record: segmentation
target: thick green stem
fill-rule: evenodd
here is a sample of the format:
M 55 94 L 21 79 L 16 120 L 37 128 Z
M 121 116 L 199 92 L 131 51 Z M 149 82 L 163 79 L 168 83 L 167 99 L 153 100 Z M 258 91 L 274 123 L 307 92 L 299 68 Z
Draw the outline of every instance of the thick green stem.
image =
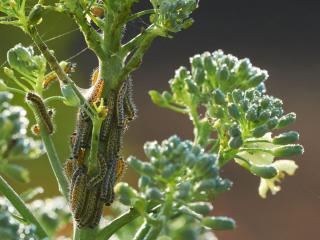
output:
M 34 224 L 36 227 L 36 232 L 40 239 L 43 239 L 48 237 L 48 235 L 45 231 L 44 229 L 38 221 L 19 196 L 4 179 L 0 175 L 0 190 L 6 197 L 25 220 L 29 221 L 29 223 Z
M 96 239 L 97 229 L 85 228 L 81 228 L 76 227 L 74 233 L 73 240 L 83 240 Z M 73 225 L 76 226 L 76 224 Z
M 84 12 L 80 5 L 81 4 L 77 4 L 77 7 L 74 14 L 74 17 L 80 28 L 80 29 L 84 36 L 86 42 L 88 46 L 99 58 L 104 56 L 104 54 L 101 43 L 102 41 L 102 37 L 97 33 L 95 29 L 91 27 L 87 20 L 86 20 Z

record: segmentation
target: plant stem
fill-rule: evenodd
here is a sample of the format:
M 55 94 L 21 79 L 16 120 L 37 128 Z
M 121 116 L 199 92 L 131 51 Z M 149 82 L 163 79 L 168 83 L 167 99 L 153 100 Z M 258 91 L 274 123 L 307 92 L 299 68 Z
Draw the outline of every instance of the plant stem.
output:
M 136 233 L 135 238 L 134 236 L 134 240 L 144 240 L 145 238 L 145 237 L 149 231 L 150 229 L 150 225 L 145 221 Z
M 157 239 L 158 235 L 159 235 L 162 228 L 161 226 L 152 226 L 148 233 L 144 239 L 145 240 L 153 240 Z
M 41 239 L 49 237 L 48 236 L 44 229 L 38 221 L 19 196 L 9 184 L 0 175 L 0 190 L 6 197 L 20 214 L 25 219 L 36 226 L 36 233 Z
M 96 240 L 104 240 L 108 239 L 118 230 L 135 219 L 139 216 L 139 213 L 133 208 L 131 208 L 131 209 L 117 218 L 112 221 L 112 222 L 102 229 L 100 231 L 97 236 Z
M 52 96 L 50 97 L 49 97 L 45 99 L 44 98 L 44 103 L 47 104 L 50 102 L 55 101 L 61 101 L 62 102 L 66 100 L 65 97 L 61 96 Z
M 147 9 L 149 10 L 144 10 L 140 12 L 133 14 L 129 17 L 127 21 L 129 22 L 130 21 L 134 20 L 134 19 L 142 17 L 142 16 L 155 13 L 155 9 Z
M 97 168 L 97 158 L 99 142 L 100 133 L 101 127 L 103 120 L 103 118 L 98 117 L 100 116 L 95 116 L 92 122 L 93 122 L 93 127 L 92 131 L 91 144 L 90 154 L 88 164 L 88 171 L 89 175 L 94 172 Z
M 74 233 L 73 240 L 84 240 L 95 239 L 97 233 L 97 229 L 85 228 L 81 229 L 77 227 L 76 227 Z M 74 222 L 74 226 L 76 226 L 76 222 L 75 224 Z
M 60 161 L 53 142 L 51 137 L 40 125 L 41 130 L 40 135 L 45 146 L 48 157 L 50 164 L 58 183 L 59 189 L 59 191 L 63 194 L 66 199 L 68 199 L 68 182 L 63 172 L 63 170 L 62 165 Z

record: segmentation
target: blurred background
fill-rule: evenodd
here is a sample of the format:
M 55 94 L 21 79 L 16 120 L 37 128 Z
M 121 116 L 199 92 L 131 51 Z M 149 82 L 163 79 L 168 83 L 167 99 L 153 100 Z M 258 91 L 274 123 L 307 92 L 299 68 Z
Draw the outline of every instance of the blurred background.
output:
M 320 26 L 320 4 L 315 1 L 307 3 L 300 1 L 257 1 L 251 0 L 229 1 L 201 0 L 199 8 L 194 15 L 195 23 L 191 28 L 178 34 L 172 39 L 157 39 L 146 55 L 142 66 L 133 76 L 135 84 L 134 96 L 139 110 L 139 118 L 133 122 L 126 135 L 124 152 L 126 156 L 133 155 L 145 159 L 142 148 L 145 141 L 154 140 L 160 141 L 175 133 L 185 139 L 193 139 L 190 121 L 185 117 L 153 105 L 147 93 L 150 89 L 164 90 L 168 89 L 168 81 L 174 74 L 175 69 L 182 65 L 189 66 L 189 57 L 197 53 L 221 49 L 240 58 L 249 57 L 254 65 L 268 70 L 270 77 L 267 83 L 268 93 L 284 100 L 286 112 L 295 111 L 299 119 L 293 127 L 301 133 L 301 142 L 305 148 L 305 154 L 297 160 L 299 168 L 295 177 L 287 177 L 281 185 L 283 189 L 281 192 L 264 200 L 259 197 L 257 191 L 259 180 L 235 164 L 229 164 L 224 170 L 222 175 L 234 181 L 234 188 L 216 200 L 214 214 L 233 217 L 237 222 L 238 228 L 233 231 L 216 233 L 219 239 L 226 240 L 279 240 L 318 239 L 320 234 L 319 222 L 320 204 L 320 150 L 318 136 L 320 132 L 320 92 Z M 60 60 L 67 59 L 85 48 L 82 36 L 67 16 L 53 15 L 48 16 L 40 30 L 45 40 L 72 31 L 71 33 L 48 43 Z M 21 184 L 8 180 L 20 192 L 31 186 L 44 186 L 45 190 L 43 198 L 58 195 L 57 186 L 46 157 L 31 161 L 18 161 L 31 170 L 31 184 Z M 67 159 L 69 152 L 69 135 L 72 133 L 75 115 L 75 109 L 56 104 L 52 106 L 59 108 L 56 114 L 56 133 L 54 137 L 61 159 Z M 81 87 L 87 87 L 92 70 L 97 66 L 97 61 L 90 50 L 73 59 L 78 65 L 73 78 Z M 18 30 L 5 26 L 0 26 L 0 64 L 5 62 L 7 50 L 19 42 L 30 45 L 30 40 Z M 143 20 L 138 20 L 128 27 L 128 34 L 138 31 L 144 24 Z M 135 185 L 136 177 L 129 169 L 123 180 Z M 15 104 L 21 104 L 24 99 L 14 98 Z M 59 91 L 57 86 L 51 88 L 50 93 Z

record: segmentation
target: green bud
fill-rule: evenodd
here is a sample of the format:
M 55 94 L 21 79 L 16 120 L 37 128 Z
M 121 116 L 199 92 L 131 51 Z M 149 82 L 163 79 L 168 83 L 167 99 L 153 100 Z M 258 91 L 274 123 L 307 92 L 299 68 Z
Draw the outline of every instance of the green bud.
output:
M 139 189 L 143 191 L 145 188 L 151 184 L 151 180 L 150 177 L 146 176 L 142 176 L 139 178 L 138 185 Z
M 265 124 L 263 125 L 262 125 L 254 129 L 253 129 L 252 133 L 254 137 L 259 138 L 263 136 L 268 132 L 270 131 L 268 126 Z
M 236 226 L 235 222 L 233 219 L 226 217 L 222 216 L 220 217 L 206 217 L 201 220 L 201 224 L 206 227 L 210 228 L 214 230 L 231 230 L 235 228 Z
M 234 123 L 236 124 L 232 124 L 228 130 L 229 135 L 232 137 L 236 137 L 241 136 L 242 132 L 238 124 Z
M 239 74 L 242 78 L 243 77 L 247 75 L 249 71 L 252 66 L 252 65 L 249 59 L 247 58 L 243 59 L 242 58 L 239 62 L 239 64 L 237 68 L 238 76 Z
M 160 202 L 163 196 L 163 193 L 160 191 L 161 190 L 155 187 L 151 187 L 153 188 L 148 188 L 146 191 L 146 195 L 147 199 L 159 202 L 159 200 Z
M 210 213 L 213 209 L 213 205 L 211 203 L 207 202 L 195 202 L 188 204 L 188 207 L 192 210 L 199 214 L 204 215 L 206 215 Z
M 157 141 L 152 141 L 154 142 L 148 142 L 144 144 L 144 151 L 146 155 L 150 158 L 151 157 L 161 157 L 161 150 L 159 145 Z
M 210 191 L 214 189 L 216 186 L 216 179 L 212 178 L 214 179 L 206 179 L 199 182 L 195 185 L 194 190 L 196 192 L 206 191 Z
M 223 65 L 219 70 L 218 68 L 217 76 L 217 80 L 221 82 L 221 83 L 225 83 L 226 81 L 230 79 L 230 72 L 227 66 L 228 65 Z
M 172 94 L 167 91 L 164 91 L 162 94 L 162 99 L 163 99 L 167 102 L 171 102 L 173 98 Z
M 277 173 L 277 169 L 272 166 L 264 165 L 251 165 L 250 168 L 250 172 L 262 178 L 269 179 L 270 179 L 276 176 L 278 172 Z
M 186 29 L 192 26 L 194 22 L 194 20 L 192 19 L 188 19 L 184 21 L 181 27 L 183 28 L 181 29 Z
M 162 107 L 167 105 L 167 102 L 165 101 L 160 93 L 154 90 L 150 90 L 152 91 L 149 91 L 149 94 L 153 103 L 157 105 Z
M 205 177 L 210 178 L 216 178 L 218 175 L 219 171 L 217 167 L 212 165 L 209 169 L 205 175 Z
M 187 199 L 189 195 L 191 188 L 191 183 L 188 181 L 184 182 L 181 182 L 177 187 L 177 192 L 175 197 L 181 199 Z
M 180 209 L 179 210 L 180 212 L 192 217 L 196 219 L 202 219 L 202 215 L 194 211 L 188 207 L 186 206 L 182 206 L 178 208 Z
M 120 202 L 125 205 L 130 206 L 131 206 L 132 202 L 131 202 L 133 199 L 138 197 L 138 194 L 136 190 L 135 190 L 130 186 L 126 183 L 120 182 L 115 186 L 114 190 L 118 197 Z
M 266 110 L 262 111 L 259 115 L 259 116 L 258 120 L 261 121 L 265 121 L 269 119 L 270 119 L 271 115 L 271 112 L 269 110 Z
M 39 24 L 42 20 L 43 9 L 42 5 L 38 4 L 36 4 L 31 10 L 28 17 L 28 23 L 31 25 L 35 25 Z
M 61 87 L 61 92 L 63 96 L 64 96 L 66 100 L 64 102 L 66 105 L 74 107 L 80 106 L 80 100 L 76 93 L 75 94 L 74 90 L 70 84 L 63 84 Z
M 192 153 L 190 153 L 186 155 L 185 162 L 188 167 L 191 168 L 194 166 L 197 161 L 196 156 Z
M 234 102 L 236 103 L 240 103 L 241 100 L 243 100 L 244 96 L 242 91 L 239 89 L 235 89 L 232 93 L 232 97 Z
M 238 136 L 236 137 L 231 137 L 228 143 L 229 147 L 233 149 L 237 149 L 241 147 L 243 145 L 243 141 L 241 137 L 242 136 Z
M 278 129 L 286 127 L 292 123 L 295 122 L 296 118 L 296 114 L 292 112 L 293 113 L 288 113 L 287 115 L 283 116 L 279 119 L 279 122 L 277 126 Z
M 279 145 L 281 145 L 290 144 L 295 142 L 299 140 L 299 133 L 295 131 L 290 131 L 281 134 L 273 138 L 272 143 Z
M 239 119 L 240 117 L 240 113 L 238 108 L 236 104 L 232 103 L 230 104 L 228 104 L 228 111 L 232 118 L 233 117 L 235 119 Z
M 269 129 L 270 130 L 274 129 L 277 125 L 279 121 L 277 117 L 275 117 L 271 119 L 266 123 Z
M 128 165 L 132 167 L 135 170 L 141 174 L 149 176 L 154 176 L 156 171 L 153 166 L 149 163 L 146 163 L 142 162 L 136 158 L 134 157 L 129 157 L 128 160 Z
M 169 164 L 165 166 L 164 167 L 161 174 L 163 178 L 164 178 L 169 181 L 172 176 L 179 170 L 179 166 L 175 164 Z
M 214 83 L 217 70 L 217 66 L 215 62 L 213 60 L 210 53 L 208 52 L 203 55 L 205 55 L 204 60 L 204 67 L 206 71 L 208 77 L 213 86 Z
M 249 107 L 249 100 L 248 99 L 244 99 L 240 101 L 240 105 L 243 111 L 246 111 L 244 112 L 248 111 Z
M 257 121 L 258 117 L 258 113 L 257 108 L 256 106 L 251 106 L 248 110 L 245 116 L 246 119 L 250 121 L 254 121 L 253 122 Z
M 214 90 L 213 93 L 213 97 L 216 104 L 221 105 L 225 105 L 226 103 L 225 96 L 223 92 L 218 88 Z
M 291 144 L 287 145 L 281 146 L 275 148 L 272 150 L 275 157 L 287 157 L 295 155 L 302 155 L 304 151 L 304 149 L 301 145 L 295 144 Z
M 228 179 L 224 179 L 218 178 L 216 181 L 216 185 L 214 190 L 219 193 L 224 192 L 230 190 L 231 186 L 232 188 L 233 183 Z
M 194 94 L 198 92 L 198 89 L 196 83 L 191 79 L 187 78 L 186 80 L 185 78 L 185 83 L 187 84 L 187 88 L 189 93 Z
M 257 74 L 249 78 L 247 84 L 246 82 L 247 87 L 255 87 L 257 86 L 268 78 L 268 74 L 267 71 L 263 70 L 265 71 L 261 71 Z
M 0 81 L 0 92 L 8 90 L 7 89 L 7 85 L 5 83 L 1 78 Z
M 212 155 L 204 157 L 198 159 L 193 169 L 196 176 L 201 176 L 205 175 L 210 168 L 215 162 L 216 161 L 216 157 L 215 155 Z

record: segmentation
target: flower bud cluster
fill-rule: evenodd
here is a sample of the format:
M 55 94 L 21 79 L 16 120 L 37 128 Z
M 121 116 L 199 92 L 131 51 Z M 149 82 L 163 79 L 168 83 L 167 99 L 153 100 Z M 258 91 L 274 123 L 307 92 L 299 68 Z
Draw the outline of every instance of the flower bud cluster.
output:
M 164 212 L 168 218 L 176 214 L 180 214 L 190 216 L 196 220 L 202 220 L 204 216 L 210 213 L 213 208 L 211 202 L 221 193 L 230 189 L 232 184 L 229 180 L 220 178 L 217 163 L 217 158 L 215 155 L 207 154 L 200 146 L 194 145 L 189 141 L 183 141 L 175 135 L 160 144 L 156 142 L 147 142 L 144 147 L 145 153 L 151 162 L 143 162 L 134 157 L 128 158 L 128 165 L 140 174 L 139 185 L 139 191 L 137 191 L 125 183 L 119 183 L 115 189 L 120 201 L 126 205 L 132 206 L 144 215 L 149 205 L 153 206 L 160 205 L 160 212 Z M 171 207 L 170 211 L 166 213 L 168 203 Z M 213 230 L 215 225 L 212 225 Z
M 198 5 L 198 1 L 196 0 L 150 0 L 155 10 L 155 14 L 151 15 L 151 22 L 155 24 L 158 27 L 166 32 L 178 32 L 184 29 L 189 27 L 194 21 L 189 17 L 192 12 L 196 9 Z
M 1 172 L 14 178 L 19 181 L 27 182 L 29 178 L 27 170 L 19 165 L 13 164 L 9 160 L 24 158 L 22 159 L 34 159 L 39 157 L 43 152 L 43 148 L 41 143 L 27 136 L 27 129 L 29 122 L 26 116 L 26 111 L 22 108 L 17 106 L 13 106 L 8 103 L 12 99 L 12 94 L 5 92 L 0 92 L 0 140 L 1 144 L 0 153 L 0 172 Z

